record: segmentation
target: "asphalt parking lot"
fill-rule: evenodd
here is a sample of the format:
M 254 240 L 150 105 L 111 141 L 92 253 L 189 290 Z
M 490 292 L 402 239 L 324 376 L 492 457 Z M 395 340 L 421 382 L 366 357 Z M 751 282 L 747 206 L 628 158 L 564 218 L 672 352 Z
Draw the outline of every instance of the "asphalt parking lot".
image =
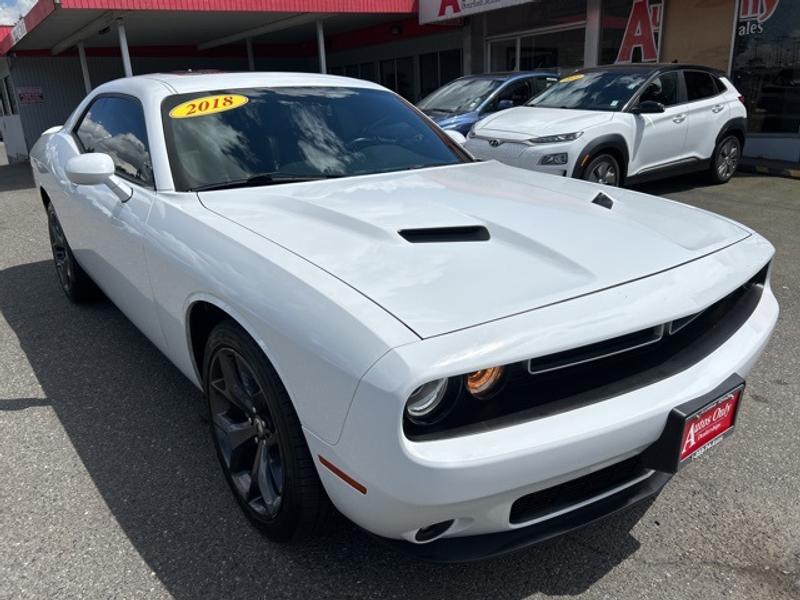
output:
M 565 597 L 631 599 L 800 598 L 800 301 L 800 181 L 741 175 L 725 186 L 709 187 L 693 176 L 640 188 L 728 215 L 760 231 L 778 247 L 772 283 L 783 309 L 776 334 L 751 377 L 736 436 L 675 478 L 649 509 L 617 516 L 525 551 L 476 564 L 443 566 L 421 564 L 394 553 L 340 518 L 320 541 L 286 548 L 268 542 L 246 523 L 224 483 L 206 429 L 193 408 L 200 395 L 108 301 L 76 309 L 61 294 L 50 258 L 45 216 L 26 167 L 5 166 L 0 145 L 0 598 L 391 598 L 460 599 Z

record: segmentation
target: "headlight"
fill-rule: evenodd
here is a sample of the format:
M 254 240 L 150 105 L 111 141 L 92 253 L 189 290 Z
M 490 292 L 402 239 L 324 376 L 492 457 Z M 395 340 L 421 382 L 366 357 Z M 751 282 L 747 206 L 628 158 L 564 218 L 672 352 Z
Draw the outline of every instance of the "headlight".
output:
M 557 153 L 543 156 L 540 161 L 540 165 L 563 165 L 567 164 L 568 160 L 568 153 Z
M 448 379 L 440 379 L 423 384 L 412 392 L 406 404 L 406 412 L 408 419 L 417 424 L 430 425 L 444 418 L 449 413 L 449 408 L 444 401 L 447 395 Z
M 487 398 L 498 389 L 503 377 L 506 367 L 500 366 L 480 370 L 470 373 L 465 376 L 465 385 L 470 394 L 476 398 L 480 399 Z
M 555 143 L 573 141 L 582 136 L 583 132 L 579 130 L 579 132 L 546 136 L 535 138 L 528 140 L 532 143 L 537 144 Z

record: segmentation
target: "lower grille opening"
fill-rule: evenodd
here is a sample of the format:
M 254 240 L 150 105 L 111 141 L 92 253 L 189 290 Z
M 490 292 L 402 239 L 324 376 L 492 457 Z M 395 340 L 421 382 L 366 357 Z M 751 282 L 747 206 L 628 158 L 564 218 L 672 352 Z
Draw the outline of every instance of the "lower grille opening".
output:
M 509 521 L 513 524 L 525 523 L 552 514 L 593 498 L 645 475 L 649 471 L 643 466 L 641 456 L 636 456 L 600 470 L 567 482 L 520 497 L 512 505 Z

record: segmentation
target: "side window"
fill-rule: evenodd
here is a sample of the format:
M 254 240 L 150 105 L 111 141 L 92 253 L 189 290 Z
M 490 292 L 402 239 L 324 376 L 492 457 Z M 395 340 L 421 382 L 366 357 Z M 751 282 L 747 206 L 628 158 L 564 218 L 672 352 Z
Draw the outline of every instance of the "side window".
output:
M 723 93 L 729 90 L 728 89 L 728 88 L 720 78 L 713 76 L 712 77 L 712 78 L 716 86 L 718 94 L 719 93 Z
M 653 101 L 661 103 L 666 107 L 672 106 L 678 104 L 678 71 L 671 71 L 662 74 L 657 77 L 651 82 L 647 86 L 640 97 L 639 102 L 648 101 Z
M 94 101 L 74 132 L 86 152 L 100 152 L 109 154 L 114 162 L 117 174 L 146 187 L 153 187 L 153 175 L 143 112 L 139 103 L 131 99 L 114 96 L 104 96 Z
M 528 80 L 521 80 L 512 83 L 502 90 L 497 98 L 497 102 L 504 100 L 511 100 L 514 106 L 518 106 L 522 105 L 529 100 L 532 95 Z
M 532 88 L 532 97 L 537 95 L 545 90 L 550 87 L 558 81 L 558 79 L 554 77 L 539 77 L 529 80 Z
M 684 71 L 687 93 L 687 98 L 689 102 L 700 100 L 714 96 L 718 93 L 714 82 L 710 74 L 702 71 Z

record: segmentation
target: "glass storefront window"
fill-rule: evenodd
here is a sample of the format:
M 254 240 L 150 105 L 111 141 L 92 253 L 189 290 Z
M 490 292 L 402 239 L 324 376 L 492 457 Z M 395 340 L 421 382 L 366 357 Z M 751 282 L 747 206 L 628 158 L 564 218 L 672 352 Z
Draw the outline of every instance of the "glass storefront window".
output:
M 432 92 L 449 82 L 461 76 L 462 70 L 461 49 L 455 49 L 441 52 L 436 52 L 420 55 L 419 59 L 420 73 L 420 93 L 421 97 L 425 97 Z
M 494 72 L 513 71 L 517 70 L 517 38 L 506 40 L 500 40 L 491 42 L 489 46 L 490 58 L 490 71 Z
M 771 3 L 741 0 L 734 46 L 732 73 L 733 83 L 744 97 L 748 113 L 748 127 L 751 132 L 800 134 L 800 29 L 797 25 L 800 20 L 800 2 L 787 0 Z
M 581 66 L 584 59 L 585 29 L 587 0 L 560 0 L 543 2 L 531 2 L 486 13 L 486 32 L 488 37 L 489 71 L 495 72 L 512 71 L 557 67 L 568 69 Z
M 486 34 L 490 37 L 513 33 L 524 29 L 554 27 L 558 27 L 585 21 L 586 17 L 586 0 L 547 0 L 529 2 L 524 4 L 486 12 Z M 523 24 L 532 24 L 527 27 Z
M 585 28 L 581 28 L 534 35 L 521 38 L 520 59 L 520 70 L 526 70 L 560 67 L 564 69 L 568 69 L 582 66 L 584 61 Z
M 380 61 L 380 83 L 384 86 L 396 92 L 407 99 L 413 100 L 414 92 L 414 86 L 413 61 L 412 57 L 406 57 L 402 58 L 392 59 Z

